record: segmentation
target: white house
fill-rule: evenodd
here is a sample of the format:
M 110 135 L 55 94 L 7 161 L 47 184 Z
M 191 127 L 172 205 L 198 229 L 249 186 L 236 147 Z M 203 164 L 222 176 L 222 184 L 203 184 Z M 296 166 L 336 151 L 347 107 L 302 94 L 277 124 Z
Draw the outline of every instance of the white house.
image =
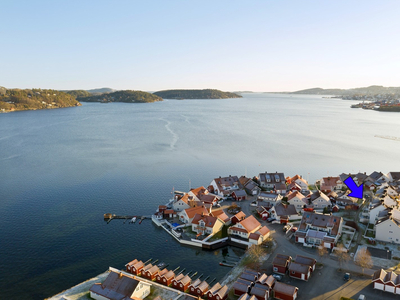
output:
M 209 185 L 213 187 L 214 193 L 221 197 L 229 196 L 232 192 L 232 191 L 237 190 L 241 188 L 241 185 L 237 176 L 233 176 L 229 175 L 229 177 L 223 177 L 215 178 Z
M 386 191 L 388 193 L 386 194 L 392 197 L 397 197 L 399 195 L 397 191 L 391 186 L 389 185 Z
M 175 200 L 172 205 L 172 209 L 178 212 L 182 211 L 188 208 L 190 208 L 189 201 L 189 196 L 190 195 L 186 194 L 181 197 L 177 197 L 178 195 L 174 196 L 176 197 Z
M 290 204 L 284 204 L 281 202 L 271 208 L 270 211 L 270 216 L 278 221 L 282 223 L 286 223 L 289 221 L 302 219 L 301 218 L 296 210 L 295 206 Z
M 310 198 L 310 202 L 315 210 L 322 210 L 325 208 L 331 207 L 332 205 L 332 204 L 328 196 L 324 194 L 324 193 L 320 191 L 317 191 L 311 195 Z
M 195 215 L 197 214 L 205 216 L 209 215 L 209 211 L 207 210 L 205 206 L 197 206 L 195 207 L 189 208 L 179 213 L 178 214 L 180 221 L 187 224 L 191 224 L 192 221 Z
M 270 173 L 264 172 L 266 173 L 260 173 L 259 176 L 260 186 L 266 188 L 268 191 L 273 192 L 279 194 L 285 194 L 286 192 L 286 180 L 284 176 L 284 173 L 277 173 L 279 172 L 274 173 Z
M 400 180 L 400 172 L 389 172 L 387 175 L 388 181 L 390 182 L 394 182 Z
M 282 195 L 278 194 L 268 193 L 264 191 L 262 191 L 258 194 L 257 199 L 260 201 L 262 201 L 269 204 L 269 206 L 273 206 L 280 201 L 283 197 Z
M 328 249 L 332 249 L 336 244 L 342 232 L 343 220 L 342 218 L 337 216 L 331 215 L 319 214 L 321 213 L 304 212 L 298 229 L 295 233 L 296 242 L 309 244 L 317 246 L 321 245 Z
M 238 223 L 228 228 L 228 234 L 233 235 L 237 235 L 244 238 L 248 239 L 250 234 L 255 232 L 261 228 L 262 227 L 260 223 L 256 220 L 254 216 L 251 215 Z
M 305 196 L 299 192 L 297 191 L 293 192 L 291 192 L 287 195 L 288 201 L 288 203 L 294 206 L 297 212 L 299 212 L 303 209 L 304 205 L 308 205 L 308 202 Z
M 308 185 L 309 185 L 307 181 L 301 176 L 297 175 L 296 175 L 291 178 L 290 179 L 291 184 L 293 182 L 294 182 L 300 186 L 302 190 L 308 190 Z
M 343 183 L 340 178 L 341 177 L 323 177 L 320 181 L 320 190 L 324 192 L 324 193 L 328 193 L 332 191 L 339 190 L 341 190 L 343 187 Z
M 133 277 L 128 274 L 113 268 L 110 268 L 110 272 L 106 279 L 105 279 L 103 283 L 96 283 L 89 289 L 91 298 L 99 300 L 116 299 L 143 299 L 150 294 L 150 290 L 151 284 L 144 281 L 134 279 Z
M 400 244 L 400 222 L 389 216 L 390 217 L 383 218 L 385 219 L 378 220 L 375 226 L 375 236 L 376 240 L 380 241 L 393 243 Z
M 192 230 L 198 234 L 203 234 L 201 235 L 210 234 L 214 234 L 218 232 L 223 228 L 224 222 L 220 219 L 218 217 L 208 216 L 203 216 L 199 214 L 196 214 L 193 219 L 191 223 L 192 225 Z
M 369 213 L 369 223 L 371 224 L 375 224 L 378 219 L 378 216 L 380 212 L 386 209 L 386 207 L 380 203 L 379 204 L 370 208 Z
M 398 204 L 397 200 L 388 195 L 386 195 L 383 199 L 383 203 L 386 207 L 393 208 L 398 206 Z

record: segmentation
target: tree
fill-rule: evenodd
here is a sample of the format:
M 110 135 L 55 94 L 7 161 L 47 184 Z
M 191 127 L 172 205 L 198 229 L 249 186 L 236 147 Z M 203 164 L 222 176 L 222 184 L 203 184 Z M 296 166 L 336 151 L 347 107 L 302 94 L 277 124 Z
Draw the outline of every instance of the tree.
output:
M 366 268 L 370 268 L 374 265 L 373 264 L 370 252 L 365 248 L 363 248 L 359 250 L 355 259 L 355 263 L 362 268 L 362 272 L 364 275 L 364 269 Z
M 325 255 L 326 256 L 328 253 L 327 247 L 326 249 L 323 245 L 320 245 L 317 249 L 317 254 L 320 258 L 322 262 L 323 259 Z
M 347 254 L 347 249 L 342 245 L 344 244 L 340 244 L 336 247 L 335 252 L 335 253 L 338 258 L 340 268 L 342 268 L 343 261 L 344 262 L 346 262 L 350 260 L 350 257 L 348 253 Z
M 265 248 L 260 245 L 253 245 L 248 249 L 247 256 L 242 263 L 248 267 L 257 270 L 261 270 L 262 260 L 261 262 L 262 257 L 266 254 L 266 252 Z

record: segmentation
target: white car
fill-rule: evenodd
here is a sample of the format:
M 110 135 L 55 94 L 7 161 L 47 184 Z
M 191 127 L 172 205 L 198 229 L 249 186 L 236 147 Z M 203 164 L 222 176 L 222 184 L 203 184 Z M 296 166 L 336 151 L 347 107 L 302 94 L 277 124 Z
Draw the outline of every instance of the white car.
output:
M 250 203 L 250 206 L 252 206 L 256 207 L 257 206 L 257 202 L 255 201 L 254 201 Z

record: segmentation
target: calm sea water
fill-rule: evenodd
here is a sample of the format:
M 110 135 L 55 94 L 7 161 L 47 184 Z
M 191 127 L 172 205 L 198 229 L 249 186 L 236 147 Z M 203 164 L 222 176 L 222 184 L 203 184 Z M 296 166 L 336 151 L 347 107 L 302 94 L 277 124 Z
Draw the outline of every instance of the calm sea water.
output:
M 191 187 L 209 184 L 214 177 L 245 174 L 253 176 L 266 171 L 279 171 L 291 176 L 301 174 L 312 181 L 327 175 L 334 175 L 344 172 L 400 171 L 400 142 L 373 137 L 376 135 L 400 136 L 400 114 L 350 109 L 352 102 L 311 96 L 260 94 L 246 94 L 243 99 L 167 101 L 149 104 L 100 103 L 84 103 L 82 107 L 52 110 L 30 111 L 0 114 L 0 267 L 0 299 L 41 299 L 52 295 L 104 271 L 110 266 L 122 268 L 131 259 L 159 258 L 174 267 L 179 265 L 220 279 L 228 270 L 218 266 L 224 251 L 209 252 L 181 246 L 149 221 L 133 225 L 128 225 L 116 220 L 107 225 L 102 219 L 104 213 L 147 215 L 154 212 L 157 205 L 165 203 L 170 197 L 172 188 L 186 191 Z M 229 248 L 229 256 L 242 255 L 241 250 Z

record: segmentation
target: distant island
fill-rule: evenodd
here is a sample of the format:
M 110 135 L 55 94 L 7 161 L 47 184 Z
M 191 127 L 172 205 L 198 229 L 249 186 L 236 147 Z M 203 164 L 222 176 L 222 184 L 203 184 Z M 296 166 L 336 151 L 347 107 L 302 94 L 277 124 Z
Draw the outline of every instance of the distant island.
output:
M 213 89 L 204 89 L 202 90 L 166 90 L 160 91 L 153 93 L 153 94 L 166 99 L 216 99 L 237 98 L 242 98 L 242 96 L 235 93 L 227 92 L 223 92 L 219 90 Z
M 365 87 L 349 89 L 330 89 L 314 88 L 296 91 L 289 94 L 302 94 L 323 95 L 339 95 L 343 96 L 346 95 L 350 96 L 355 95 L 366 95 L 389 94 L 400 94 L 400 87 L 386 87 L 375 85 L 373 86 Z
M 107 93 L 98 94 L 93 94 L 88 91 L 80 90 L 74 90 L 66 92 L 74 96 L 80 101 L 83 102 L 101 102 L 105 103 L 112 102 L 138 103 L 147 103 L 159 101 L 162 101 L 163 99 L 157 95 L 146 92 L 130 90 L 118 91 Z
M 25 110 L 51 109 L 78 106 L 82 105 L 76 100 L 75 97 L 67 93 L 49 89 L 8 89 L 0 86 L 0 112 L 7 112 Z

